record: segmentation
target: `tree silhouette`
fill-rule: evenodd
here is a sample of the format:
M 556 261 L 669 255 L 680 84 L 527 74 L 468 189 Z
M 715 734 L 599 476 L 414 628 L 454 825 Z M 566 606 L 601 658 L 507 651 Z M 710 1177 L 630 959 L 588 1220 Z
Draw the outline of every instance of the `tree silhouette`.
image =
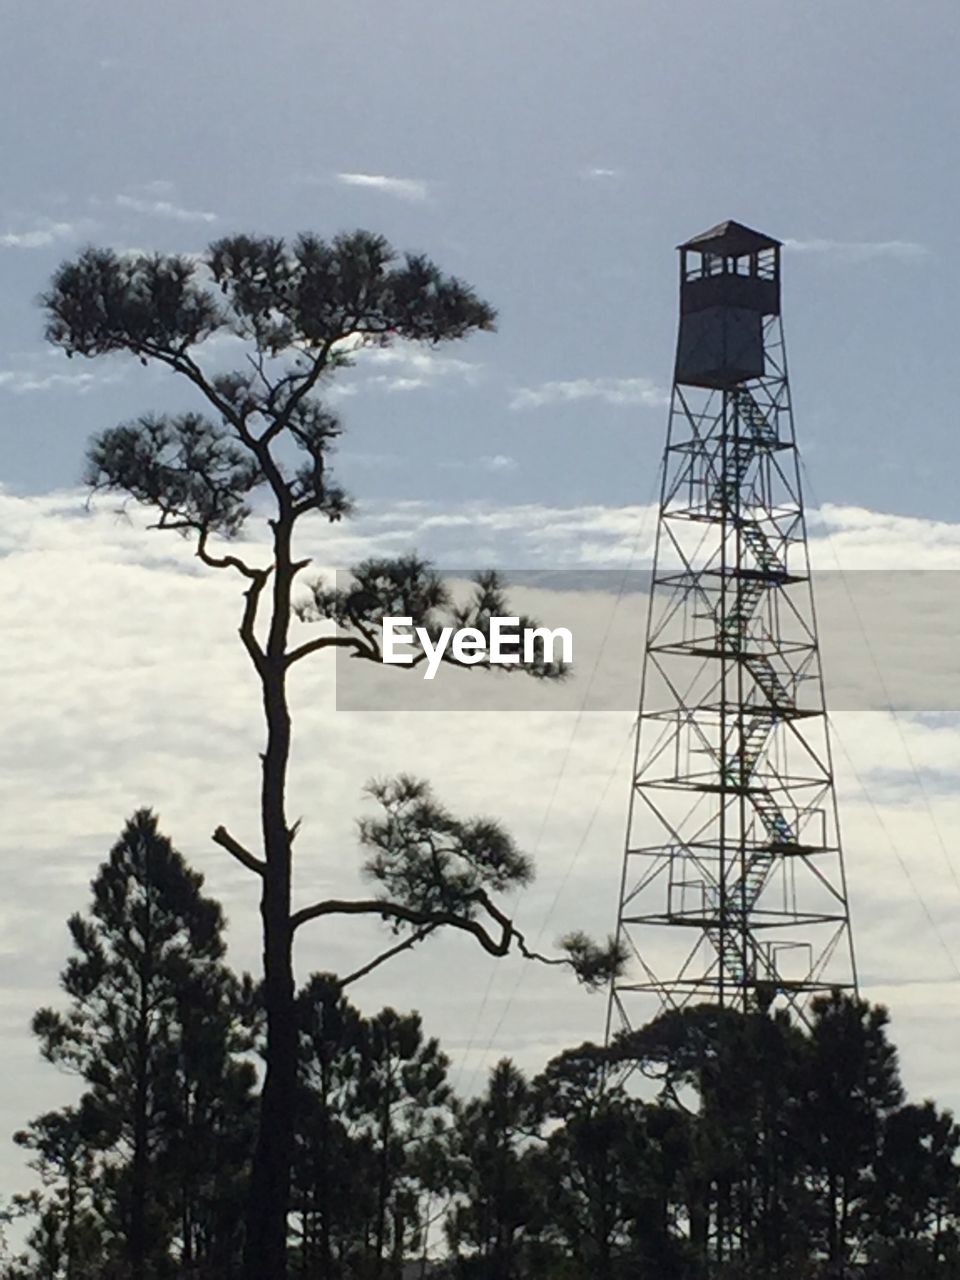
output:
M 805 1127 L 811 1171 L 819 1184 L 823 1242 L 829 1262 L 841 1264 L 857 1259 L 868 1232 L 867 1208 L 870 1185 L 879 1172 L 884 1121 L 903 1101 L 896 1047 L 887 1039 L 888 1012 L 883 1006 L 835 993 L 812 1002 L 813 1020 L 808 1045 Z
M 939 1264 L 942 1272 L 950 1262 L 956 1272 L 960 1267 L 960 1254 L 957 1230 L 960 1211 L 960 1176 L 955 1162 L 960 1144 L 960 1130 L 949 1111 L 941 1111 L 929 1100 L 920 1105 L 906 1104 L 887 1115 L 883 1124 L 880 1155 L 868 1196 L 870 1220 L 870 1250 L 891 1275 L 923 1275 L 930 1259 Z
M 438 1132 L 448 1127 L 451 1093 L 447 1080 L 448 1061 L 435 1038 L 425 1038 L 419 1014 L 402 1015 L 387 1007 L 364 1025 L 362 1067 L 358 1097 L 371 1150 L 375 1192 L 369 1270 L 375 1280 L 385 1276 L 399 1280 L 408 1239 L 415 1242 L 419 1222 L 415 1184 L 422 1148 Z
M 493 328 L 494 312 L 474 291 L 418 254 L 399 259 L 383 238 L 363 231 L 326 240 L 303 234 L 290 244 L 275 238 L 237 235 L 214 242 L 202 263 L 182 257 L 88 249 L 59 269 L 45 298 L 48 339 L 72 357 L 124 352 L 168 367 L 194 387 L 207 412 L 146 416 L 103 432 L 90 446 L 88 479 L 93 487 L 121 493 L 152 511 L 157 526 L 191 535 L 204 565 L 238 574 L 245 586 L 239 633 L 260 685 L 265 726 L 261 779 L 261 850 L 257 854 L 221 825 L 213 839 L 260 880 L 266 1020 L 266 1067 L 246 1226 L 245 1280 L 281 1280 L 285 1273 L 298 1054 L 292 950 L 296 928 L 331 914 L 368 914 L 388 920 L 403 938 L 353 976 L 357 977 L 445 925 L 467 931 L 495 956 L 524 943 L 511 921 L 492 903 L 487 891 L 516 881 L 502 861 L 505 844 L 494 826 L 452 826 L 448 814 L 407 779 L 379 795 L 385 807 L 415 805 L 419 825 L 405 824 L 395 843 L 381 838 L 379 883 L 414 890 L 410 899 L 334 900 L 295 910 L 291 899 L 293 844 L 298 824 L 287 820 L 286 791 L 292 728 L 287 679 L 293 666 L 318 650 L 341 648 L 366 660 L 379 660 L 379 627 L 386 607 L 435 628 L 446 609 L 454 622 L 489 630 L 489 616 L 504 603 L 496 578 L 481 577 L 467 610 L 454 611 L 437 575 L 416 558 L 362 565 L 355 571 L 355 588 L 342 593 L 314 582 L 302 607 L 303 617 L 341 625 L 300 644 L 291 643 L 295 588 L 309 561 L 297 557 L 293 536 L 299 521 L 311 512 L 335 522 L 350 513 L 350 500 L 331 475 L 329 460 L 342 425 L 314 394 L 350 359 L 348 348 L 403 340 L 434 345 Z M 444 841 L 447 866 L 469 865 L 471 888 L 441 910 L 407 872 L 433 840 Z M 271 549 L 267 559 L 251 563 L 229 545 L 255 508 L 268 519 Z M 204 369 L 202 345 L 215 335 L 233 337 L 245 345 L 245 366 L 226 375 Z M 577 938 L 568 960 L 598 985 L 620 958 L 613 945 L 601 950 Z M 538 659 L 527 666 L 536 677 L 562 674 Z M 495 842 L 490 851 L 481 847 L 485 833 Z
M 35 1153 L 31 1166 L 41 1177 L 43 1190 L 21 1199 L 21 1211 L 33 1212 L 39 1221 L 27 1240 L 53 1277 L 62 1273 L 64 1280 L 94 1280 L 104 1252 L 104 1245 L 96 1163 L 96 1152 L 88 1118 L 79 1108 L 67 1107 L 40 1116 L 25 1129 L 14 1134 L 14 1142 Z
M 468 1252 L 460 1264 L 463 1273 L 479 1280 L 514 1280 L 523 1273 L 525 1237 L 536 1233 L 541 1222 L 542 1204 L 532 1157 L 541 1136 L 537 1100 L 524 1076 L 509 1059 L 502 1060 L 491 1070 L 485 1094 L 464 1104 L 457 1119 L 453 1159 L 452 1182 L 459 1198 L 447 1217 L 447 1237 L 456 1255 Z
M 546 1234 L 574 1264 L 570 1280 L 616 1280 L 628 1276 L 680 1276 L 685 1252 L 672 1234 L 674 1214 L 680 1200 L 679 1166 L 691 1154 L 688 1135 L 682 1118 L 633 1098 L 610 1075 L 610 1054 L 602 1048 L 588 1043 L 554 1057 L 534 1083 L 548 1124 L 553 1121 L 539 1165 L 548 1208 Z
M 372 1146 L 362 1128 L 363 1110 L 359 1099 L 364 1069 L 363 1046 L 364 1021 L 359 1011 L 348 1002 L 337 979 L 321 973 L 310 978 L 297 998 L 301 1019 L 296 1158 L 294 1166 L 294 1208 L 300 1219 L 299 1269 L 322 1280 L 340 1276 L 348 1259 L 358 1253 L 358 1243 L 373 1212 L 372 1188 L 374 1181 Z
M 448 1255 L 438 1274 L 475 1280 L 960 1280 L 960 1126 L 931 1102 L 904 1103 L 885 1010 L 840 992 L 812 1004 L 810 1026 L 797 1026 L 778 1013 L 699 1006 L 670 1011 L 605 1048 L 587 1043 L 555 1056 L 531 1083 L 506 1059 L 493 1068 L 482 1096 L 459 1103 L 453 1095 L 439 1042 L 425 1034 L 419 1016 L 387 1009 L 367 1018 L 347 1000 L 339 977 L 318 973 L 298 993 L 298 1092 L 295 1100 L 294 1269 L 305 1280 L 395 1280 L 434 1275 L 426 1249 L 424 1205 L 445 1194 Z M 75 950 L 63 973 L 69 1008 L 36 1015 L 47 1056 L 79 1073 L 86 1087 L 77 1104 L 43 1114 L 17 1136 L 42 1184 L 4 1212 L 31 1216 L 27 1255 L 0 1265 L 2 1280 L 128 1280 L 142 1276 L 234 1280 L 240 1260 L 241 1177 L 253 1143 L 248 1050 L 262 1048 L 261 988 L 233 978 L 223 964 L 219 909 L 160 833 L 150 812 L 136 813 L 96 878 L 90 916 L 70 918 Z M 135 1180 L 138 1098 L 147 1097 L 143 1178 Z M 135 1249 L 138 1223 L 146 1244 Z
M 45 1058 L 78 1074 L 86 1086 L 79 1110 L 40 1118 L 22 1140 L 50 1157 L 55 1138 L 69 1197 L 77 1173 L 91 1148 L 108 1156 L 97 1165 L 99 1189 L 107 1211 L 107 1223 L 133 1280 L 168 1274 L 167 1251 L 179 1225 L 184 1229 L 182 1256 L 192 1261 L 192 1217 L 202 1203 L 203 1183 L 213 1176 L 210 1160 L 219 1132 L 228 1127 L 234 1145 L 253 1082 L 253 1068 L 233 1061 L 233 1012 L 229 1006 L 234 980 L 223 964 L 222 915 L 218 903 L 202 895 L 202 876 L 190 870 L 158 828 L 157 819 L 148 809 L 135 812 L 93 882 L 90 916 L 73 915 L 67 923 L 75 949 L 60 977 L 70 1002 L 65 1012 L 41 1008 L 32 1021 Z M 230 1165 L 216 1166 L 217 1178 L 227 1176 Z

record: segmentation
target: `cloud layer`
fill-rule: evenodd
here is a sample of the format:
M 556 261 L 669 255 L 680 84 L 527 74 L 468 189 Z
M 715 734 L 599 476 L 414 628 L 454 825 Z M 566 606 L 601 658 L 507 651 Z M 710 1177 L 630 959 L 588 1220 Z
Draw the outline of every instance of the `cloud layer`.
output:
M 429 195 L 428 183 L 418 179 L 354 172 L 341 172 L 336 175 L 339 183 L 343 185 L 367 188 L 406 201 L 418 203 L 426 201 Z
M 121 194 L 116 197 L 115 203 L 119 208 L 137 213 L 179 222 L 212 224 L 218 220 L 218 215 L 212 212 L 186 208 L 166 199 L 146 199 L 141 197 Z
M 663 407 L 669 403 L 669 393 L 650 379 L 642 377 L 612 378 L 603 377 L 558 381 L 548 381 L 533 387 L 522 387 L 515 392 L 510 402 L 510 408 L 514 410 L 533 409 L 593 399 L 617 406 L 644 406 Z
M 67 954 L 66 916 L 86 903 L 87 884 L 131 810 L 146 803 L 226 905 L 233 963 L 254 969 L 258 962 L 256 885 L 208 839 L 216 824 L 226 821 L 241 839 L 257 840 L 256 782 L 262 734 L 256 689 L 235 635 L 243 584 L 199 569 L 185 541 L 144 530 L 140 518 L 117 515 L 108 500 L 89 512 L 80 493 L 60 493 L 29 499 L 0 494 L 0 585 L 6 605 L 2 632 L 5 730 L 0 746 L 0 801 L 4 814 L 0 861 L 7 895 L 0 911 L 0 956 L 5 969 L 0 1015 L 10 1056 L 0 1127 L 6 1133 L 69 1095 L 65 1081 L 40 1066 L 27 1026 L 32 1009 L 55 998 L 57 974 Z M 320 659 L 299 672 L 293 690 L 297 750 L 290 788 L 291 816 L 305 816 L 298 848 L 296 900 L 361 889 L 353 821 L 362 810 L 366 778 L 415 767 L 454 809 L 500 816 L 538 861 L 539 882 L 511 906 L 544 947 L 570 927 L 605 933 L 613 919 L 628 790 L 632 711 L 580 713 L 543 706 L 537 713 L 337 712 L 333 664 Z M 911 1089 L 959 1102 L 952 1064 L 960 972 L 952 927 L 960 907 L 960 718 L 896 719 L 889 714 L 840 712 L 834 717 L 836 765 L 862 975 L 869 995 L 890 1000 Z M 603 1031 L 604 1001 L 581 993 L 563 974 L 489 960 L 457 938 L 426 947 L 382 971 L 356 994 L 364 1008 L 417 1006 L 451 1053 L 461 1086 L 477 1086 L 484 1066 L 506 1052 L 534 1069 L 553 1051 Z M 368 554 L 423 548 L 441 564 L 616 568 L 648 562 L 654 515 L 648 508 L 445 508 L 440 504 L 408 503 L 369 511 L 353 524 L 311 527 L 298 549 L 332 570 Z M 816 564 L 960 568 L 960 527 L 843 508 L 814 513 Z M 298 949 L 298 972 L 353 966 L 383 945 L 377 926 L 305 932 Z M 627 602 L 609 593 L 597 603 L 598 627 L 616 647 L 624 670 L 640 668 L 642 627 L 620 619 Z M 6 1186 L 18 1185 L 19 1155 L 3 1147 Z
M 26 229 L 0 233 L 0 247 L 12 249 L 39 249 L 75 239 L 79 233 L 78 225 L 70 221 L 53 221 L 45 218 L 38 220 L 36 225 Z
M 929 247 L 914 241 L 895 239 L 880 241 L 847 241 L 821 238 L 805 239 L 788 238 L 783 241 L 784 247 L 790 251 L 815 254 L 824 254 L 850 260 L 867 260 L 884 257 L 911 260 L 923 258 L 929 254 Z

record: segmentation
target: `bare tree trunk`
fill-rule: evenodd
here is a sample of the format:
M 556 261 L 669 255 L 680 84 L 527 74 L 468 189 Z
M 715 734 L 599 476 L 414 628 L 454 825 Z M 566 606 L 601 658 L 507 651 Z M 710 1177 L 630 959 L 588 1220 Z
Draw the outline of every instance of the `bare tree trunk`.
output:
M 259 1128 L 253 1163 L 244 1255 L 244 1280 L 287 1280 L 287 1228 L 293 1155 L 295 1094 L 297 1079 L 297 1034 L 292 956 L 291 899 L 291 833 L 286 823 L 285 788 L 291 741 L 291 722 L 286 694 L 286 650 L 293 571 L 290 556 L 292 517 L 282 510 L 274 525 L 275 560 L 271 625 L 261 674 L 267 734 L 262 773 L 262 830 L 265 859 L 261 905 L 264 941 L 264 997 L 267 1021 L 266 1070 L 260 1105 Z
M 324 1058 L 321 1065 L 322 1081 L 322 1102 L 320 1118 L 320 1155 L 318 1185 L 314 1186 L 318 1198 L 319 1220 L 319 1240 L 320 1280 L 331 1280 L 333 1273 L 331 1239 L 331 1202 L 329 1168 L 331 1156 L 330 1149 L 330 1096 L 329 1065 Z
M 403 1213 L 400 1208 L 396 1208 L 392 1214 L 393 1222 L 393 1238 L 391 1254 L 391 1267 L 390 1272 L 391 1280 L 401 1280 L 404 1266 L 404 1249 L 406 1234 L 406 1223 Z
M 144 959 L 140 974 L 140 984 L 138 1018 L 136 1037 L 136 1059 L 137 1067 L 134 1102 L 130 1216 L 127 1243 L 131 1280 L 143 1280 L 146 1275 L 147 1237 L 148 1142 L 149 1042 L 149 1002 L 151 927 L 151 888 L 148 851 L 146 855 L 145 878 L 147 883 L 146 902 L 146 922 L 144 932 Z
M 266 1071 L 260 1106 L 260 1121 L 253 1165 L 245 1258 L 245 1280 L 284 1280 L 286 1273 L 286 1239 L 294 1129 L 293 1112 L 297 1073 L 292 938 L 290 927 L 290 864 L 288 838 L 284 826 L 283 839 L 287 846 L 280 857 L 269 853 L 261 907 L 264 929 L 265 1004 L 267 1019 Z M 268 749 L 263 772 L 268 770 L 270 753 Z
M 142 1280 L 145 1275 L 146 1235 L 147 1153 L 147 1118 L 146 1085 L 141 1064 L 140 1070 L 141 1074 L 137 1082 L 135 1101 L 131 1187 L 130 1221 L 128 1243 L 132 1280 Z
M 431 1222 L 430 1215 L 430 1200 L 428 1196 L 426 1212 L 422 1214 L 422 1235 L 419 1280 L 426 1280 L 429 1252 L 429 1243 Z
M 191 1270 L 194 1262 L 193 1217 L 192 1212 L 196 1190 L 192 1172 L 188 1173 L 186 1163 L 180 1182 L 182 1247 L 181 1263 L 186 1270 Z M 193 1111 L 186 1055 L 182 1055 L 183 1070 L 182 1109 L 184 1132 L 189 1134 L 193 1126 Z
M 828 1187 L 829 1209 L 827 1252 L 829 1261 L 834 1262 L 839 1259 L 839 1237 L 837 1203 L 837 1181 L 832 1171 L 828 1174 Z
M 76 1274 L 76 1223 L 77 1177 L 75 1168 L 72 1162 L 68 1167 L 67 1184 L 67 1210 L 65 1235 L 66 1257 L 66 1280 L 75 1280 Z
M 389 1145 L 391 1128 L 390 1117 L 392 1077 L 388 1069 L 388 1074 L 381 1120 L 381 1148 L 379 1156 L 378 1203 L 377 1208 L 375 1276 L 379 1279 L 383 1274 L 384 1252 L 386 1236 L 387 1201 L 389 1185 Z

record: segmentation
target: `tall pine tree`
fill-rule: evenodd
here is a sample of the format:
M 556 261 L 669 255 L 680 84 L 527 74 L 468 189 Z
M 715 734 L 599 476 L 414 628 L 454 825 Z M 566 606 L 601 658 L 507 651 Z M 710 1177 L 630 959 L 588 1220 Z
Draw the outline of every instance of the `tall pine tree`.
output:
M 133 1280 L 175 1274 L 171 1246 L 179 1236 L 181 1261 L 194 1253 L 195 1233 L 186 1203 L 202 1202 L 202 1186 L 210 1171 L 197 1167 L 213 1153 L 214 1117 L 230 1107 L 225 1121 L 233 1148 L 253 1081 L 251 1068 L 232 1056 L 241 1047 L 231 1003 L 237 986 L 224 965 L 223 917 L 219 904 L 202 894 L 203 881 L 159 831 L 156 816 L 144 808 L 133 815 L 93 882 L 90 914 L 74 914 L 67 923 L 74 949 L 61 975 L 61 987 L 70 1000 L 66 1010 L 40 1009 L 32 1021 L 45 1058 L 78 1074 L 87 1086 L 81 1103 L 88 1143 L 101 1154 L 99 1178 L 113 1235 L 112 1250 Z M 244 1152 L 233 1149 L 232 1157 L 242 1163 Z

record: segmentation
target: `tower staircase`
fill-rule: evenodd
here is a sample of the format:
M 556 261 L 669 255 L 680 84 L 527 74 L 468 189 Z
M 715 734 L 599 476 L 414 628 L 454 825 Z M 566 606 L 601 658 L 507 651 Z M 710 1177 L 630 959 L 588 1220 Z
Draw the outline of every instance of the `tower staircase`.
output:
M 729 579 L 735 584 L 735 601 L 727 608 L 722 598 L 714 615 L 718 644 L 722 651 L 739 656 L 766 702 L 739 725 L 737 749 L 721 757 L 722 783 L 740 791 L 750 802 L 766 840 L 750 848 L 738 876 L 725 887 L 723 910 L 738 927 L 739 936 L 748 936 L 747 920 L 762 892 L 777 854 L 785 845 L 797 844 L 797 835 L 765 781 L 753 778 L 778 720 L 795 709 L 797 700 L 765 654 L 749 647 L 751 639 L 762 639 L 753 623 L 757 608 L 770 586 L 783 581 L 788 571 L 758 522 L 742 509 L 742 486 L 755 455 L 776 442 L 776 431 L 747 389 L 740 388 L 732 395 L 741 429 L 727 457 L 727 468 L 709 496 L 708 506 L 722 509 L 731 519 L 755 566 Z M 743 953 L 722 951 L 725 974 L 738 987 L 745 978 Z M 721 893 L 719 887 L 711 889 L 711 907 L 721 910 Z M 719 929 L 708 933 L 717 951 L 721 953 Z M 756 953 L 746 961 L 756 965 Z

